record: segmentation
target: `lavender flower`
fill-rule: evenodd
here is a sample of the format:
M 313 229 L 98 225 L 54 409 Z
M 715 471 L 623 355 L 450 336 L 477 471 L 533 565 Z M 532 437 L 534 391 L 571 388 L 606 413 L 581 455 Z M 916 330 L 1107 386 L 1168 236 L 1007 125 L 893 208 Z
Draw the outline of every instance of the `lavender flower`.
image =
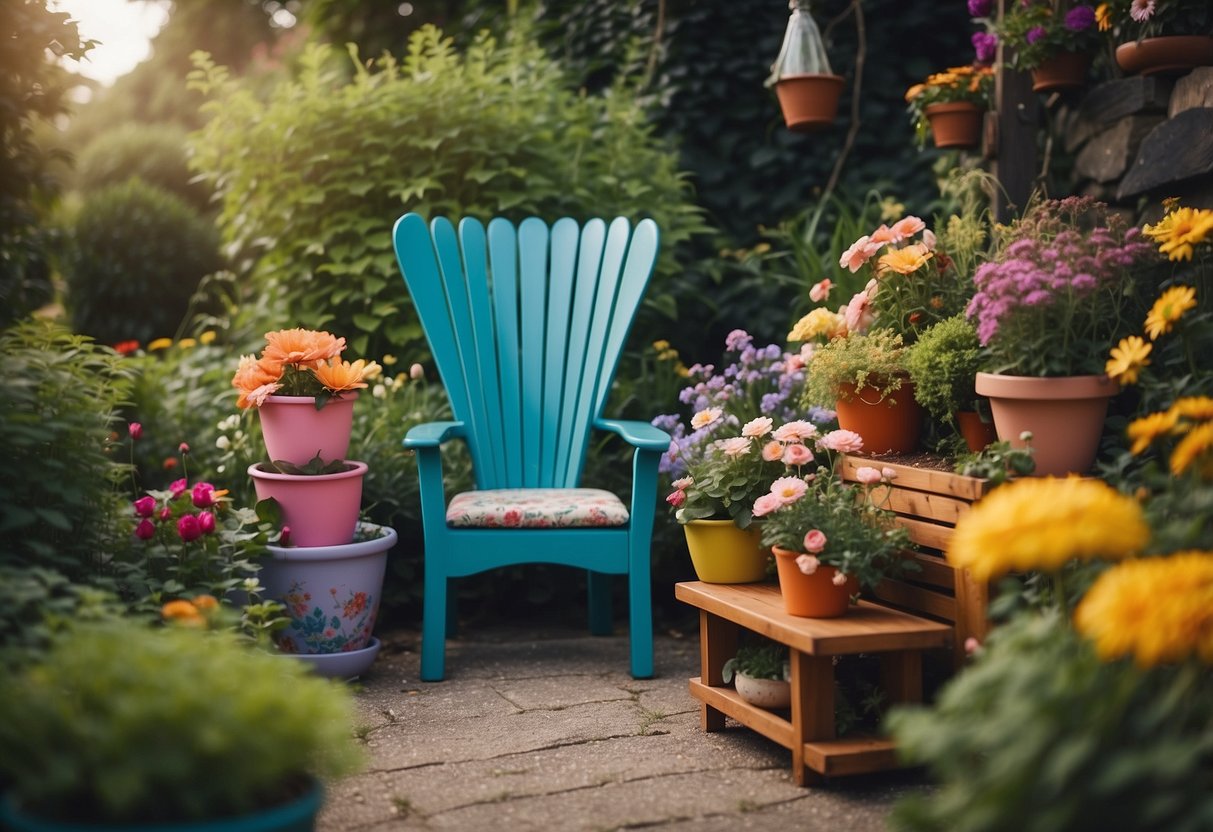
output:
M 976 62 L 983 64 L 991 64 L 995 58 L 997 46 L 997 38 L 994 34 L 978 32 L 971 35 L 971 41 L 975 51 Z
M 1027 43 L 1031 45 L 1036 43 L 1046 35 L 1046 31 L 1044 27 L 1040 26 L 1035 26 L 1028 30 L 1025 37 Z
M 1064 25 L 1067 30 L 1076 32 L 1086 30 L 1095 24 L 1095 13 L 1093 7 L 1086 5 L 1079 5 L 1067 12 L 1064 19 Z

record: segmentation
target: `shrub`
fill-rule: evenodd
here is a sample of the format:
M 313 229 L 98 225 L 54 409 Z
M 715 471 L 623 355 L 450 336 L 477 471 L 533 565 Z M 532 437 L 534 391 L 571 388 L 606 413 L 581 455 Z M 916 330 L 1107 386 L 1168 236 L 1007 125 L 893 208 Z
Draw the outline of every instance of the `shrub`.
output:
M 639 105 L 622 87 L 594 97 L 573 93 L 561 71 L 524 33 L 501 44 L 483 35 L 462 55 L 432 26 L 414 33 L 402 64 L 388 58 L 356 66 L 356 77 L 346 84 L 327 47 L 312 47 L 305 56 L 300 80 L 280 85 L 262 102 L 248 85 L 229 78 L 226 71 L 202 59 L 191 81 L 212 97 L 207 106 L 213 118 L 195 137 L 196 167 L 220 189 L 223 205 L 220 220 L 226 240 L 248 257 L 255 257 L 249 289 L 280 300 L 276 320 L 249 323 L 251 329 L 273 328 L 282 322 L 343 333 L 355 354 L 425 350 L 422 333 L 404 290 L 391 245 L 392 222 L 407 210 L 427 216 L 524 217 L 653 216 L 662 231 L 662 257 L 649 301 L 661 304 L 662 282 L 675 275 L 678 245 L 703 228 L 673 153 L 654 137 Z
M 86 192 L 92 192 L 136 177 L 177 196 L 199 211 L 207 210 L 210 194 L 209 189 L 200 183 L 191 184 L 186 154 L 187 132 L 179 126 L 167 124 L 144 124 L 128 123 L 102 133 L 86 146 L 77 158 L 77 187 Z
M 908 349 L 906 364 L 915 387 L 915 399 L 935 418 L 942 421 L 952 420 L 957 411 L 973 411 L 976 405 L 975 376 L 983 364 L 983 355 L 975 328 L 963 315 L 957 315 L 940 322 L 923 332 L 918 341 Z
M 133 180 L 103 189 L 85 199 L 74 227 L 75 246 L 66 271 L 69 307 L 74 328 L 109 344 L 131 339 L 143 341 L 176 333 L 187 311 L 191 297 L 203 276 L 221 267 L 216 230 L 177 197 L 141 181 Z

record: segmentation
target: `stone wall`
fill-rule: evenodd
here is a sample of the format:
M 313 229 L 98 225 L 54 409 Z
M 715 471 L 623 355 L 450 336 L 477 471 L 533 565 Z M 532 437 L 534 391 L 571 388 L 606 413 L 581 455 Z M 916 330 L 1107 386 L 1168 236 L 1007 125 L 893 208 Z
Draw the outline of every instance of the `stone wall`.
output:
M 1178 196 L 1186 206 L 1213 208 L 1213 67 L 1201 67 L 1179 77 L 1129 77 L 1100 84 L 1086 94 L 1064 133 L 1066 151 L 1076 153 L 1074 173 L 1078 191 L 1131 210 L 1145 209 L 1144 219 L 1155 219 L 1162 213 L 1161 199 Z

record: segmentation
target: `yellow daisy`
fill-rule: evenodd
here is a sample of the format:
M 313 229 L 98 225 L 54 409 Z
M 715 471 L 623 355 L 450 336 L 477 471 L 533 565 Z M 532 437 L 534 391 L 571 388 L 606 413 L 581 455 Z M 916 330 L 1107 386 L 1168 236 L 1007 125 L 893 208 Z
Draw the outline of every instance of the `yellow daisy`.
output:
M 169 348 L 173 343 L 172 339 L 163 337 L 151 341 L 147 346 L 148 351 L 157 351 Z
M 1173 402 L 1169 410 L 1181 418 L 1186 418 L 1194 420 L 1213 420 L 1213 398 L 1206 396 L 1182 397 Z
M 1110 357 L 1106 363 L 1105 370 L 1107 375 L 1123 384 L 1132 384 L 1137 382 L 1140 371 L 1151 363 L 1148 358 L 1152 350 L 1152 344 L 1146 343 L 1140 336 L 1130 336 L 1121 340 L 1118 346 L 1112 349 Z
M 1165 412 L 1157 412 L 1135 420 L 1127 427 L 1127 435 L 1133 442 L 1130 450 L 1133 455 L 1141 454 L 1157 437 L 1171 433 L 1178 423 L 1178 415 L 1172 409 Z
M 1173 261 L 1192 259 L 1194 246 L 1205 241 L 1213 230 L 1213 210 L 1188 208 L 1184 207 L 1175 209 L 1169 213 L 1157 224 L 1143 226 L 1143 232 L 1158 243 L 1160 252 L 1168 255 L 1169 259 Z
M 1193 428 L 1176 444 L 1170 459 L 1170 467 L 1173 474 L 1177 476 L 1184 473 L 1198 457 L 1213 448 L 1213 422 L 1205 422 Z
M 1114 660 L 1131 654 L 1141 668 L 1182 661 L 1194 655 L 1206 663 L 1213 663 L 1213 552 L 1188 551 L 1167 556 L 1128 560 L 1114 566 L 1099 577 L 1076 609 L 1074 619 L 1076 629 L 1093 642 L 1097 653 L 1103 660 Z
M 1195 291 L 1192 287 L 1179 285 L 1168 289 L 1161 294 L 1148 312 L 1145 322 L 1145 330 L 1152 341 L 1171 330 L 1173 324 L 1181 318 L 1185 312 L 1196 306 Z
M 1057 571 L 1070 559 L 1120 559 L 1139 553 L 1149 539 L 1149 530 L 1138 502 L 1094 478 L 1024 478 L 994 490 L 958 521 L 946 555 L 952 566 L 969 569 L 976 580 L 985 581 L 1011 571 Z
M 1112 26 L 1111 14 L 1108 3 L 1105 2 L 1098 5 L 1095 10 L 1095 17 L 1097 25 L 1099 31 L 1104 32 L 1109 31 Z

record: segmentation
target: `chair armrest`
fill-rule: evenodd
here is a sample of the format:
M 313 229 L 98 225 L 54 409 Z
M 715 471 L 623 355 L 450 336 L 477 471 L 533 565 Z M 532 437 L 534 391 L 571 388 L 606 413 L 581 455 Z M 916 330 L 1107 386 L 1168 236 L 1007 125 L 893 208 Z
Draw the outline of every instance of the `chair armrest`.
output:
M 466 425 L 460 421 L 441 421 L 418 424 L 409 430 L 403 442 L 404 447 L 410 449 L 435 448 L 453 439 L 466 437 Z
M 634 420 L 621 420 L 599 419 L 593 424 L 596 428 L 614 433 L 635 448 L 643 450 L 663 452 L 667 451 L 670 446 L 671 439 L 668 433 L 646 422 Z

